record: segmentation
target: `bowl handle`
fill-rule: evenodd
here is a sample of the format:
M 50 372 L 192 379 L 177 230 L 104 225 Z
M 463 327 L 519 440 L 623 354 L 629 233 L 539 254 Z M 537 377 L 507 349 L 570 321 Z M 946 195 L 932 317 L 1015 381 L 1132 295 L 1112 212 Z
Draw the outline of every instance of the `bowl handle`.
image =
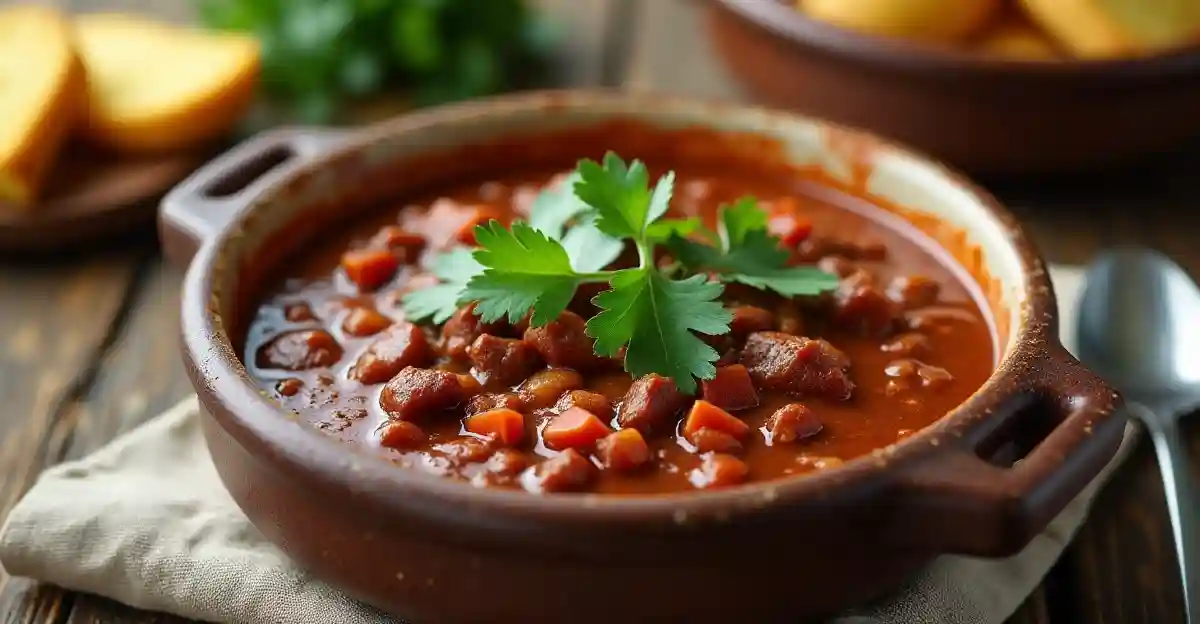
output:
M 203 166 L 169 192 L 162 201 L 159 216 L 160 239 L 166 256 L 180 266 L 185 266 L 203 242 L 209 240 L 266 188 L 283 178 L 299 167 L 345 142 L 347 131 L 296 127 L 285 127 L 261 133 L 241 143 Z
M 1125 414 L 1119 394 L 1056 343 L 1042 359 L 1027 359 L 1019 378 L 1029 380 L 985 418 L 986 425 L 964 433 L 959 439 L 946 434 L 935 440 L 947 448 L 898 471 L 898 503 L 900 511 L 889 525 L 888 540 L 900 546 L 936 552 L 995 557 L 1008 556 L 1020 551 L 1056 517 L 1101 471 L 1114 456 L 1124 434 Z M 1003 457 L 1003 451 L 1033 447 L 1023 458 Z

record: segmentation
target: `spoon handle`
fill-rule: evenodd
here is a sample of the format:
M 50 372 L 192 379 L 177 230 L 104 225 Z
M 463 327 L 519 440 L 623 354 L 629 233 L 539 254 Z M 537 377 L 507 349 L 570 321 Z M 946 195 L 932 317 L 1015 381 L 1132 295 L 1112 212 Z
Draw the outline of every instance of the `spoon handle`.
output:
M 1149 418 L 1147 424 L 1154 446 L 1163 480 L 1169 514 L 1174 534 L 1188 622 L 1193 622 L 1192 616 L 1198 600 L 1196 584 L 1197 564 L 1196 533 L 1200 528 L 1197 519 L 1197 502 L 1188 463 L 1186 448 L 1175 419 L 1161 421 L 1157 418 Z

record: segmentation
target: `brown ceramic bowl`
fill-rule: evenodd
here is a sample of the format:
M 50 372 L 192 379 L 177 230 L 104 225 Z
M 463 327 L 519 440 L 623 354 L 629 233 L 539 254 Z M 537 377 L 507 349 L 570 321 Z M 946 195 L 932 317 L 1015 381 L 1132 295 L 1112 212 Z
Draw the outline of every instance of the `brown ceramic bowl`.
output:
M 224 485 L 262 533 L 313 573 L 386 610 L 418 622 L 540 621 L 758 621 L 826 614 L 885 593 L 940 553 L 1004 556 L 1023 548 L 1113 456 L 1124 428 L 1118 396 L 1059 346 L 1052 284 L 1027 235 L 991 197 L 936 163 L 865 134 L 791 114 L 673 99 L 590 92 L 562 92 L 519 95 L 428 110 L 348 134 L 299 129 L 278 130 L 253 139 L 200 170 L 165 199 L 160 219 L 167 251 L 178 261 L 190 260 L 182 306 L 184 360 L 203 407 L 203 429 Z M 831 177 L 906 208 L 899 212 L 937 241 L 984 285 L 998 332 L 999 367 L 977 394 L 936 423 L 895 445 L 814 475 L 711 491 L 647 497 L 614 497 L 592 494 L 534 495 L 519 491 L 487 489 L 403 469 L 358 448 L 330 439 L 260 393 L 238 359 L 239 346 L 263 276 L 290 253 L 371 204 L 453 176 L 484 175 L 468 157 L 428 167 L 431 155 L 496 140 L 582 129 L 613 120 L 631 120 L 653 127 L 704 127 L 711 138 L 689 144 L 687 154 L 727 152 L 740 158 L 778 158 L 822 168 Z M 512 152 L 510 166 L 544 165 L 549 152 Z M 643 153 L 656 145 L 616 145 L 612 149 Z M 578 147 L 546 140 L 565 156 Z
M 782 0 L 710 0 L 709 31 L 731 72 L 764 102 L 859 126 L 913 145 L 973 173 L 993 175 L 1061 173 L 1098 167 L 1168 150 L 1200 135 L 1200 48 L 1130 60 L 1029 62 L 990 59 L 964 52 L 934 48 L 852 32 L 810 19 Z

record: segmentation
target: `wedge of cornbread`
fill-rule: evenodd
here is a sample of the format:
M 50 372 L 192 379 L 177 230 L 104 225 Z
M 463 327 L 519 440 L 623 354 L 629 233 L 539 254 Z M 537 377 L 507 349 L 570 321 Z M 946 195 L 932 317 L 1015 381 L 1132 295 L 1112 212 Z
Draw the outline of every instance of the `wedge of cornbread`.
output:
M 122 14 L 99 13 L 80 15 L 75 22 L 76 39 L 89 77 L 89 112 L 83 134 L 93 142 L 124 152 L 154 152 L 185 149 L 210 141 L 230 131 L 252 102 L 260 70 L 260 53 L 257 41 L 249 36 L 198 31 Z
M 1062 53 L 1047 35 L 1014 11 L 1011 15 L 1007 14 L 983 32 L 975 42 L 975 49 L 989 55 L 1014 60 L 1049 60 L 1063 57 Z
M 797 0 L 796 5 L 811 17 L 845 28 L 878 35 L 900 37 L 931 42 L 942 42 L 960 40 L 978 32 L 1002 6 L 999 0 Z
M 49 8 L 20 5 L 0 9 L 0 198 L 5 204 L 28 208 L 36 201 L 48 172 L 62 145 L 81 118 L 87 102 L 87 85 L 83 67 L 73 47 L 69 22 L 64 16 Z
M 1200 41 L 1200 0 L 1019 0 L 1030 17 L 1077 56 L 1095 58 L 1152 54 Z

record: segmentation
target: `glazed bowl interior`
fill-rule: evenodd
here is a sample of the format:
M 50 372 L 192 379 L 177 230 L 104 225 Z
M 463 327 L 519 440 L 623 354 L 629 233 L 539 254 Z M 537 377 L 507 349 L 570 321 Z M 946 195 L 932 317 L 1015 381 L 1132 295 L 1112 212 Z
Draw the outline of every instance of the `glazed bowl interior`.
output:
M 767 30 L 802 44 L 822 49 L 833 55 L 841 56 L 875 66 L 899 69 L 916 73 L 967 72 L 993 76 L 1002 75 L 1013 77 L 1023 76 L 1062 79 L 1067 77 L 1158 78 L 1178 72 L 1193 73 L 1200 71 L 1200 44 L 1142 57 L 1085 59 L 1081 58 L 1068 58 L 1045 61 L 999 58 L 971 52 L 952 45 L 940 46 L 857 32 L 810 18 L 784 0 L 715 0 Z
M 213 393 L 233 414 L 246 414 L 238 424 L 251 437 L 268 441 L 272 453 L 300 465 L 313 466 L 315 478 L 328 480 L 330 474 L 352 474 L 351 490 L 400 492 L 398 497 L 428 495 L 431 503 L 454 508 L 496 505 L 511 511 L 551 509 L 591 521 L 623 517 L 643 523 L 648 513 L 676 521 L 683 500 L 692 512 L 738 508 L 789 495 L 814 494 L 831 483 L 863 479 L 878 468 L 879 457 L 861 457 L 835 469 L 804 476 L 719 490 L 644 497 L 609 497 L 588 494 L 541 497 L 514 491 L 483 488 L 398 468 L 366 452 L 338 442 L 293 419 L 254 386 L 238 355 L 245 324 L 265 279 L 295 250 L 314 243 L 321 231 L 420 186 L 450 181 L 470 170 L 472 163 L 461 157 L 429 168 L 430 155 L 455 153 L 463 147 L 490 144 L 512 137 L 547 135 L 615 122 L 635 122 L 666 130 L 705 127 L 728 139 L 721 149 L 745 149 L 747 158 L 773 149 L 790 164 L 826 175 L 831 184 L 860 190 L 915 225 L 952 257 L 963 279 L 978 283 L 981 307 L 990 312 L 996 335 L 997 371 L 968 403 L 996 389 L 1024 332 L 1029 289 L 1045 278 L 1021 231 L 995 201 L 953 173 L 920 156 L 861 133 L 788 113 L 646 96 L 575 92 L 534 94 L 468 103 L 414 114 L 361 131 L 330 156 L 301 167 L 299 172 L 267 190 L 215 239 L 204 246 L 191 265 L 185 297 L 185 347 L 197 361 L 204 362 L 205 345 L 216 345 L 221 359 L 239 362 L 230 376 L 200 369 Z M 956 419 L 961 407 L 930 427 L 887 449 L 888 457 L 898 461 L 928 449 L 930 431 Z M 543 156 L 529 151 L 511 158 L 526 165 Z M 207 305 L 208 314 L 193 321 L 186 310 Z

